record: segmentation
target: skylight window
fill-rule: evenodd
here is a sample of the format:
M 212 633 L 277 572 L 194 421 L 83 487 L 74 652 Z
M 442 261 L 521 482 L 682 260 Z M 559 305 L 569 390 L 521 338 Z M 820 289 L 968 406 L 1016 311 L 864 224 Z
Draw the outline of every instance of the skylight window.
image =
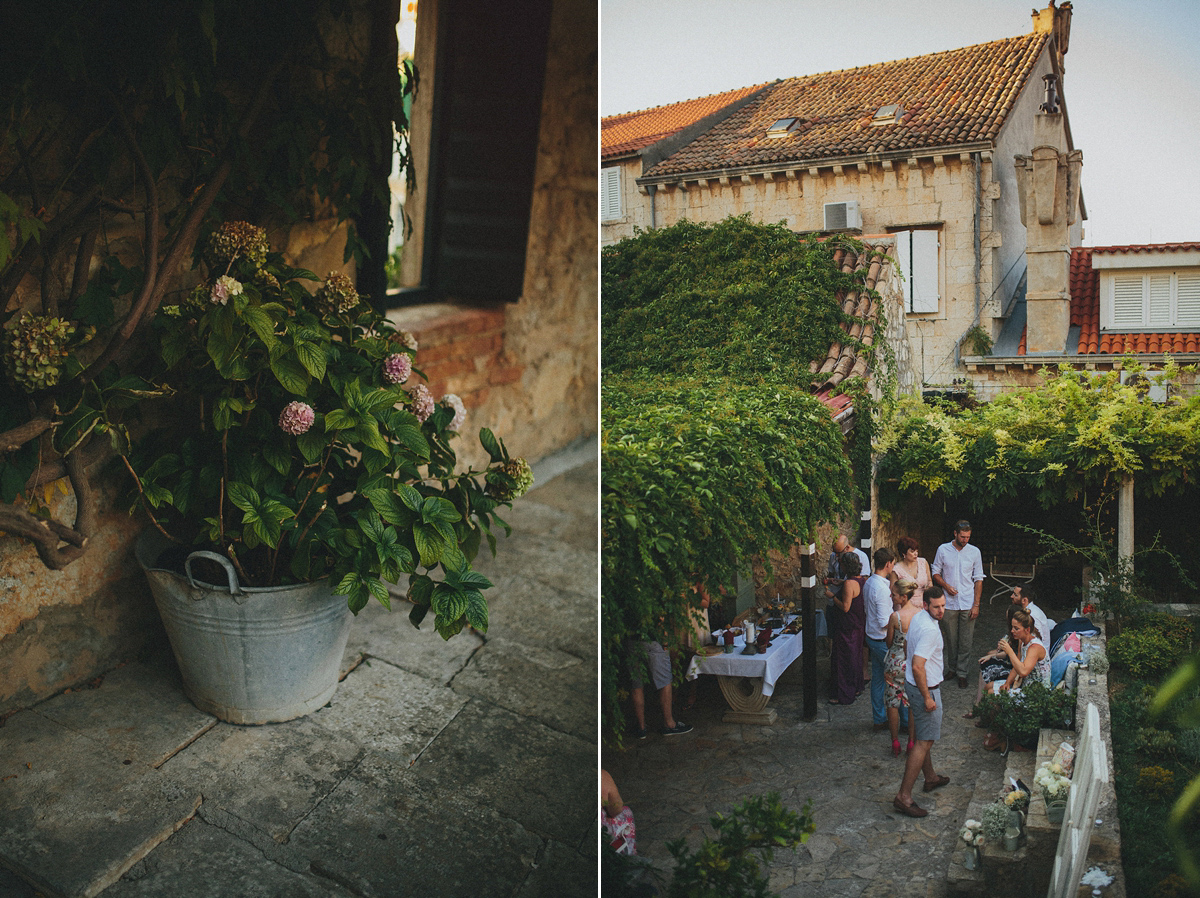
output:
M 787 136 L 796 126 L 799 120 L 795 117 L 779 119 L 768 128 L 766 135 L 767 138 L 779 138 Z
M 904 113 L 904 111 L 900 104 L 889 104 L 880 107 L 876 112 L 871 123 L 873 126 L 894 124 L 899 122 Z

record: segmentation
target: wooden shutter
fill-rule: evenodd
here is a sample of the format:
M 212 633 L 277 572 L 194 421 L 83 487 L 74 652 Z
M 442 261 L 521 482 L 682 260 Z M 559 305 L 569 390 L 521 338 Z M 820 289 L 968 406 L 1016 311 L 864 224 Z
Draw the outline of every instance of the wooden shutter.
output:
M 936 314 L 939 309 L 939 234 L 937 230 L 926 229 L 895 232 L 896 244 L 896 255 L 905 279 L 904 286 L 905 307 L 907 312 L 919 314 Z
M 622 215 L 621 204 L 621 166 L 612 166 L 601 169 L 601 200 L 600 204 L 602 221 L 607 221 L 620 219 Z
M 1177 279 L 1177 325 L 1181 327 L 1200 327 L 1200 272 L 1194 273 L 1179 273 Z
M 1142 326 L 1144 301 L 1143 292 L 1143 276 L 1139 274 L 1119 274 L 1113 276 L 1112 319 L 1112 326 L 1116 331 L 1125 328 L 1138 328 Z
M 434 154 L 430 174 L 430 209 L 426 230 L 427 252 L 423 280 L 440 295 L 467 299 L 515 301 L 522 292 L 531 207 L 551 6 L 550 0 L 516 0 L 507 4 L 486 0 L 438 0 L 438 48 L 434 74 Z
M 1148 299 L 1145 325 L 1153 327 L 1171 327 L 1171 282 L 1172 278 L 1170 273 L 1148 274 Z

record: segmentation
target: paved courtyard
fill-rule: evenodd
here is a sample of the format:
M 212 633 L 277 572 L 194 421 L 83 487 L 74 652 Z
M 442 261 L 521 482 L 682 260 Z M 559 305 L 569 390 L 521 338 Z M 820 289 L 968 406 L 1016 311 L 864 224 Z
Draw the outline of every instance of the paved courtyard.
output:
M 723 724 L 726 705 L 715 680 L 701 676 L 697 706 L 685 713 L 676 699 L 676 716 L 696 727 L 690 735 L 662 737 L 656 701 L 647 696 L 649 737 L 641 742 L 628 736 L 623 751 L 604 746 L 601 759 L 636 816 L 639 853 L 666 872 L 674 866 L 665 842 L 684 836 L 693 846 L 713 831 L 708 820 L 717 812 L 725 813 L 746 797 L 773 791 L 780 794 L 786 807 L 797 810 L 811 797 L 817 832 L 798 850 L 777 852 L 770 871 L 771 890 L 787 898 L 873 898 L 948 895 L 946 873 L 961 845 L 957 835 L 978 780 L 999 789 L 1006 758 L 982 748 L 983 732 L 962 716 L 974 703 L 976 680 L 972 675 L 968 689 L 944 686 L 945 720 L 942 739 L 934 748 L 936 771 L 951 777 L 951 783 L 928 796 L 914 789 L 915 800 L 930 813 L 919 821 L 896 813 L 891 805 L 903 772 L 904 756 L 892 757 L 888 732 L 872 732 L 869 690 L 849 707 L 827 705 L 828 658 L 818 661 L 819 699 L 815 720 L 803 721 L 802 660 L 795 662 L 778 683 L 770 704 L 779 714 L 773 727 Z M 987 605 L 986 600 L 974 636 L 978 655 L 993 646 L 1004 630 L 1004 598 Z

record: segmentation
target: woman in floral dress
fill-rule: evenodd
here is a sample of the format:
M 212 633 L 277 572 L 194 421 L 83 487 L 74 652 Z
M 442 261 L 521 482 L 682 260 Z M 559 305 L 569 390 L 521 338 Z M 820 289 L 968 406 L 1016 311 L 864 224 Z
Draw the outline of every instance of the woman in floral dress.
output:
M 898 540 L 896 548 L 896 560 L 889 578 L 894 585 L 901 580 L 912 580 L 916 584 L 914 600 L 922 603 L 920 607 L 924 607 L 923 591 L 933 584 L 929 562 L 919 555 L 919 545 L 915 539 L 905 536 Z
M 894 598 L 897 603 L 897 608 L 890 617 L 885 637 L 889 649 L 884 661 L 885 701 L 888 724 L 892 739 L 892 752 L 895 757 L 900 755 L 899 729 L 900 709 L 908 706 L 905 690 L 906 634 L 913 617 L 924 608 L 923 600 L 917 597 L 917 585 L 913 580 L 901 579 L 896 585 Z M 912 749 L 911 725 L 908 749 Z

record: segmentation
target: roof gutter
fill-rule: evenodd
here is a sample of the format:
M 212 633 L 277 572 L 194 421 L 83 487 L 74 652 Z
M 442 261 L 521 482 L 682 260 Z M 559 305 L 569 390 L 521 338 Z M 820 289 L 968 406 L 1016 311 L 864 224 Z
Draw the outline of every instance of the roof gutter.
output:
M 645 175 L 635 180 L 640 187 L 652 184 L 669 185 L 689 181 L 707 180 L 774 173 L 806 170 L 810 168 L 830 168 L 835 165 L 880 164 L 886 161 L 897 162 L 906 162 L 911 159 L 928 159 L 938 156 L 957 156 L 966 153 L 989 153 L 995 149 L 991 141 L 979 141 L 941 147 L 923 148 L 917 151 L 904 151 L 811 159 L 798 159 L 744 166 L 656 175 Z

